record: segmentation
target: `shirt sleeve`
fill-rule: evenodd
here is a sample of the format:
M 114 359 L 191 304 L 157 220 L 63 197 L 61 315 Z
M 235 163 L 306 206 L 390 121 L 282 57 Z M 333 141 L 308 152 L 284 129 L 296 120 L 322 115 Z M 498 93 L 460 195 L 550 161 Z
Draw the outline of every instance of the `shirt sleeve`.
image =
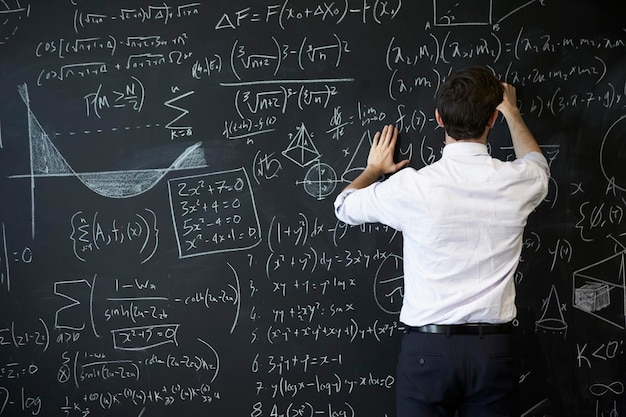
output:
M 353 225 L 357 225 L 363 223 L 360 219 L 359 213 L 355 213 L 354 205 L 349 201 L 346 203 L 347 198 L 360 190 L 352 188 L 341 192 L 337 197 L 334 203 L 336 217 L 341 221 L 347 224 Z
M 379 181 L 361 189 L 349 189 L 342 192 L 337 196 L 334 204 L 336 217 L 345 223 L 351 225 L 357 225 L 367 223 L 381 223 L 399 230 L 400 225 L 397 221 L 398 218 L 396 197 L 399 195 L 396 191 L 390 178 L 383 181 Z
M 545 171 L 546 175 L 549 176 L 550 172 L 548 163 L 544 155 L 540 152 L 533 151 L 528 153 L 521 158 L 527 161 L 530 161 L 536 164 Z
M 336 217 L 340 220 L 347 223 L 345 219 L 345 210 L 343 210 L 343 205 L 347 196 L 358 190 L 356 189 L 349 189 L 341 192 L 336 198 L 334 202 L 334 208 Z
M 548 162 L 544 155 L 540 152 L 533 151 L 528 153 L 521 158 L 524 162 L 529 162 L 539 168 L 538 182 L 537 182 L 540 186 L 537 191 L 536 198 L 533 205 L 537 206 L 545 199 L 548 193 L 548 186 L 550 175 L 550 171 Z

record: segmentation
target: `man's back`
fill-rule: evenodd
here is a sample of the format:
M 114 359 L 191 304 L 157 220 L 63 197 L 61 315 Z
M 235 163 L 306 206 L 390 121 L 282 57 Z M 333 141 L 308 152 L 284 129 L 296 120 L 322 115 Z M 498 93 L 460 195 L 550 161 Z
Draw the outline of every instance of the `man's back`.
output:
M 405 284 L 404 303 L 400 319 L 403 323 L 414 326 L 436 323 L 440 324 L 474 322 L 507 322 L 515 317 L 513 275 L 517 266 L 521 249 L 523 231 L 528 215 L 543 199 L 547 193 L 548 167 L 545 158 L 539 153 L 528 154 L 527 158 L 504 163 L 490 156 L 485 145 L 477 143 L 459 143 L 446 146 L 442 158 L 436 162 L 419 170 L 408 168 L 396 173 L 386 181 L 355 192 L 350 197 L 350 208 L 338 211 L 339 218 L 349 223 L 380 222 L 403 232 Z

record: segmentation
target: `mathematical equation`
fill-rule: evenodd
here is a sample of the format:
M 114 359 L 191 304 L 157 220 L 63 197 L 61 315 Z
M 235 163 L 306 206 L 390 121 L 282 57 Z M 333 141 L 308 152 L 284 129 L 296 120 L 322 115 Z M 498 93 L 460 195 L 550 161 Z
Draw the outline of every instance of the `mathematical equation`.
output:
M 253 194 L 247 174 L 244 168 L 218 173 L 173 179 L 169 181 L 171 209 L 177 231 L 177 237 L 180 257 L 185 257 L 218 252 L 248 249 L 257 245 L 261 240 L 260 224 Z
M 467 64 L 485 64 L 498 78 L 519 87 L 518 104 L 551 167 L 549 194 L 530 220 L 515 281 L 520 303 L 534 312 L 526 336 L 546 343 L 541 361 L 550 364 L 545 390 L 531 379 L 540 373 L 531 364 L 521 377 L 522 390 L 538 397 L 522 399 L 525 415 L 541 415 L 552 391 L 579 400 L 567 406 L 572 417 L 622 416 L 625 395 L 619 372 L 624 360 L 624 293 L 626 182 L 622 166 L 626 80 L 621 69 L 626 43 L 622 25 L 603 24 L 611 11 L 554 0 L 505 3 L 476 0 L 470 9 L 464 2 L 441 0 L 422 3 L 397 0 L 149 2 L 135 6 L 74 0 L 53 7 L 7 1 L 0 25 L 0 47 L 7 56 L 2 86 L 15 103 L 0 99 L 0 191 L 7 196 L 0 238 L 0 353 L 0 415 L 87 417 L 91 415 L 212 414 L 287 417 L 335 417 L 392 416 L 395 383 L 394 358 L 406 326 L 397 320 L 405 296 L 401 232 L 379 223 L 350 226 L 335 220 L 332 198 L 364 170 L 374 135 L 384 124 L 395 124 L 401 133 L 397 157 L 409 159 L 416 169 L 440 159 L 443 133 L 434 116 L 433 97 L 454 68 Z M 488 152 L 511 161 L 516 151 L 497 130 L 505 127 L 502 119 L 494 129 Z M 568 369 L 581 386 L 562 381 L 551 369 Z M 91 173 L 90 163 L 105 167 Z M 589 20 L 586 8 L 599 14 Z

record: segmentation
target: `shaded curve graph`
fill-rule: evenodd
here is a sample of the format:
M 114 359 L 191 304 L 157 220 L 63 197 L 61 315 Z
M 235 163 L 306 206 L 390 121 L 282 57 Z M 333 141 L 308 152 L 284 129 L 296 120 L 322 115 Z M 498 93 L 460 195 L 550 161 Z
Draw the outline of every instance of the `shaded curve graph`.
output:
M 108 171 L 96 172 L 76 172 L 58 150 L 42 127 L 31 108 L 27 85 L 18 85 L 18 91 L 27 108 L 30 157 L 30 173 L 25 175 L 14 175 L 10 178 L 21 178 L 26 177 L 31 179 L 31 198 L 34 202 L 35 177 L 52 177 L 75 176 L 90 190 L 102 196 L 109 198 L 128 198 L 136 196 L 150 190 L 170 172 L 177 170 L 188 169 L 207 168 L 207 163 L 200 141 L 186 148 L 169 167 L 152 169 Z M 33 236 L 34 234 L 34 203 L 32 203 L 33 221 Z

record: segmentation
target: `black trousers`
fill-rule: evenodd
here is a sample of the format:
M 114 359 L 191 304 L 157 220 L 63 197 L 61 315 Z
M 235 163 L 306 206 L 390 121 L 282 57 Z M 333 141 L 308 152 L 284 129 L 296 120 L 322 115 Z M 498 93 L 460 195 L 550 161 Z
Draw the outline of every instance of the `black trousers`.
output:
M 518 393 L 519 375 L 519 357 L 515 350 L 512 334 L 436 334 L 413 332 L 406 332 L 403 337 L 397 368 L 397 417 L 453 417 L 457 415 L 461 417 L 510 417 L 519 415 Z

